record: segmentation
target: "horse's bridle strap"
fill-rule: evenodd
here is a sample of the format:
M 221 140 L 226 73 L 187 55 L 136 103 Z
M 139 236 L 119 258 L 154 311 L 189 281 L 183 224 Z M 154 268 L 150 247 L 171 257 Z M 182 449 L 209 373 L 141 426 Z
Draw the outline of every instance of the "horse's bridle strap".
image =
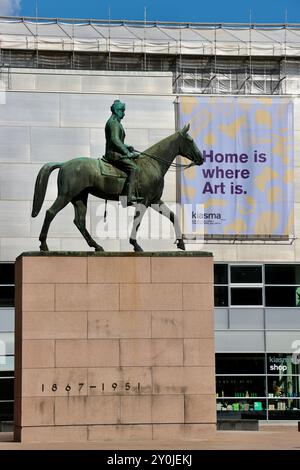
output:
M 170 165 L 170 167 L 178 169 L 182 169 L 185 170 L 193 166 L 195 166 L 195 164 L 196 163 L 192 162 L 189 164 L 181 164 L 172 162 Z M 149 154 L 145 152 L 140 151 L 136 149 L 135 150 L 135 151 L 141 153 L 139 154 L 147 156 L 151 158 L 167 165 L 169 165 L 169 163 L 165 160 L 157 156 Z

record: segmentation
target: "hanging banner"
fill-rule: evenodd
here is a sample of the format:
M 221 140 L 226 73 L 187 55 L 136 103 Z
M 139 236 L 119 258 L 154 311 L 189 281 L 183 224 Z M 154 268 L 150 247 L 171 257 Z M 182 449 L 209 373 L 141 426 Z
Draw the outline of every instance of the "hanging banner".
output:
M 219 97 L 180 97 L 179 104 L 179 118 L 180 128 L 190 122 L 190 134 L 203 154 L 205 162 L 202 166 L 192 168 L 182 173 L 181 182 L 181 203 L 192 209 L 185 213 L 184 225 L 186 233 L 197 233 L 201 225 L 205 234 L 216 235 L 257 235 L 262 236 L 279 235 L 292 235 L 293 229 L 293 101 L 285 98 Z

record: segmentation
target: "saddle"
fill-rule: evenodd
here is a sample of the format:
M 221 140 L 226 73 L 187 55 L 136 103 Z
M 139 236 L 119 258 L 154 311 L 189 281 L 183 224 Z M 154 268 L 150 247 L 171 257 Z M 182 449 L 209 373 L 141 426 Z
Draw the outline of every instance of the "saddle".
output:
M 103 158 L 98 158 L 98 162 L 101 174 L 106 177 L 112 178 L 116 178 L 115 183 L 116 194 L 117 194 L 121 195 L 124 184 L 124 182 L 127 177 L 127 176 L 126 172 L 122 171 L 123 170 L 117 168 L 112 164 L 106 161 L 105 157 L 101 157 Z M 141 200 L 143 199 L 138 196 L 139 191 L 138 188 L 138 181 L 136 181 L 135 184 L 134 190 L 134 194 L 136 198 Z M 126 208 L 126 205 L 122 206 Z
M 101 173 L 103 176 L 126 179 L 127 177 L 127 173 L 117 168 L 113 165 L 105 160 L 103 156 L 102 158 L 98 158 L 99 165 Z

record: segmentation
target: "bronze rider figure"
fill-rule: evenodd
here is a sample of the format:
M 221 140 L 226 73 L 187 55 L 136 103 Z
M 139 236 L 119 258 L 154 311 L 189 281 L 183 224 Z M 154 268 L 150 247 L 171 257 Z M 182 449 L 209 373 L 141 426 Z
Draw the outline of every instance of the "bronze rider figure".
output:
M 105 127 L 106 147 L 104 159 L 127 174 L 127 178 L 123 189 L 122 196 L 127 196 L 127 205 L 132 205 L 133 203 L 140 202 L 144 198 L 137 198 L 134 194 L 136 180 L 139 170 L 139 166 L 133 161 L 139 157 L 139 153 L 135 151 L 133 147 L 124 143 L 125 136 L 125 132 L 121 122 L 125 114 L 125 104 L 119 100 L 115 100 L 111 107 L 112 115 L 108 120 Z

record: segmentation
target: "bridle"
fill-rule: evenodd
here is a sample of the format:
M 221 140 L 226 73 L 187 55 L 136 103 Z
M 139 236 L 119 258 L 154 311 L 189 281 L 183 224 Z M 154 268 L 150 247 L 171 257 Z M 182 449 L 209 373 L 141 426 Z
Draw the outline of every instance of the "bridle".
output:
M 184 171 L 196 165 L 195 161 L 191 161 L 191 163 L 189 164 L 182 164 L 174 162 L 170 163 L 160 157 L 159 157 L 156 155 L 152 155 L 145 152 L 141 152 L 135 149 L 135 151 L 139 153 L 140 155 L 144 155 L 149 157 L 159 162 L 164 164 L 175 171 L 178 170 L 182 170 Z
M 182 164 L 174 162 L 171 163 L 171 164 L 165 160 L 155 155 L 152 155 L 145 152 L 141 152 L 136 149 L 133 149 L 141 155 L 144 155 L 149 157 L 170 167 L 170 169 L 175 169 L 173 170 L 182 169 L 184 171 L 189 168 L 196 165 L 197 164 L 193 161 L 189 164 Z

